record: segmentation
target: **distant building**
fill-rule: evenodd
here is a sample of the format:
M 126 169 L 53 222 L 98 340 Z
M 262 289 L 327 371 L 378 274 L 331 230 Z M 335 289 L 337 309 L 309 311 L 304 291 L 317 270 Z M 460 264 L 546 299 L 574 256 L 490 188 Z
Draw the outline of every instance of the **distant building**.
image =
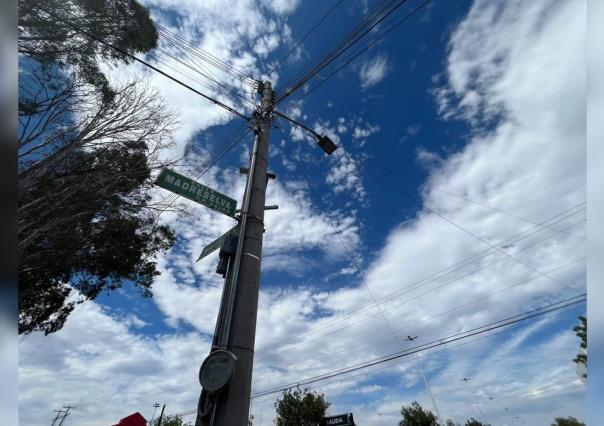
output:
M 136 412 L 126 417 L 121 419 L 117 424 L 112 426 L 144 426 L 148 425 L 146 419 L 138 412 Z

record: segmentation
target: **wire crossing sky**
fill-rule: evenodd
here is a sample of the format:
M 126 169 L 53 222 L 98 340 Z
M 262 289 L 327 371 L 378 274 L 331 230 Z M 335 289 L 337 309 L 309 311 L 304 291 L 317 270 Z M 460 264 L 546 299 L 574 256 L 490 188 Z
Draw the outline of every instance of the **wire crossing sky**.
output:
M 279 177 L 268 184 L 267 204 L 280 207 L 266 212 L 251 410 L 255 424 L 273 424 L 275 400 L 282 389 L 298 384 L 323 393 L 331 403 L 331 414 L 353 412 L 358 425 L 399 424 L 401 406 L 417 401 L 430 410 L 433 406 L 416 363 L 425 374 L 442 418 L 464 423 L 470 416 L 494 425 L 550 424 L 555 416 L 585 418 L 585 390 L 573 362 L 580 344 L 572 329 L 584 312 L 586 229 L 585 157 L 584 4 L 578 1 L 398 0 L 335 0 L 318 4 L 293 0 L 233 0 L 227 7 L 222 1 L 144 0 L 158 28 L 158 47 L 129 65 L 104 65 L 103 70 L 119 82 L 141 75 L 177 114 L 176 144 L 161 154 L 177 162 L 175 171 L 240 201 L 245 181 L 238 169 L 248 163 L 254 134 L 245 120 L 258 104 L 258 81 L 272 80 L 279 111 L 339 145 L 331 157 L 317 149 L 314 135 L 278 117 L 271 132 L 269 170 Z M 195 262 L 203 247 L 234 226 L 234 220 L 159 190 L 155 195 L 166 207 L 157 220 L 174 228 L 179 240 L 172 250 L 157 260 L 160 271 L 151 298 L 141 299 L 132 285 L 81 305 L 62 330 L 49 336 L 33 334 L 20 343 L 20 420 L 23 425 L 45 424 L 62 405 L 76 405 L 66 422 L 106 426 L 135 411 L 150 419 L 155 403 L 166 404 L 166 414 L 186 414 L 198 403 L 198 366 L 209 351 L 224 281 L 215 272 L 217 254 Z M 188 214 L 174 212 L 176 206 L 187 208 Z

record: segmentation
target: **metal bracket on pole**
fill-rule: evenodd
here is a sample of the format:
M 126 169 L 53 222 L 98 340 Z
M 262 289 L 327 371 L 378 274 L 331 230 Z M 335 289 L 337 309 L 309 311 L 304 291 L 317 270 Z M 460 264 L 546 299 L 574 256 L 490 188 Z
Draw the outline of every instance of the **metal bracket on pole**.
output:
M 273 179 L 273 180 L 277 179 L 277 175 L 276 174 L 271 172 L 267 172 L 267 178 L 269 179 Z M 245 167 L 240 167 L 239 172 L 241 174 L 248 174 L 249 172 L 249 168 Z

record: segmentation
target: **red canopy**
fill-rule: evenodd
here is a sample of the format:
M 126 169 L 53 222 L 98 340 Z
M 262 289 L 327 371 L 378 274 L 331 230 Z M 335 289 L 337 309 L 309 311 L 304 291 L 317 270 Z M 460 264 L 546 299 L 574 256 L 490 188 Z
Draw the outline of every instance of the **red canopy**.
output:
M 138 412 L 136 412 L 126 417 L 121 419 L 117 425 L 112 425 L 115 426 L 146 426 L 147 423 L 145 418 Z

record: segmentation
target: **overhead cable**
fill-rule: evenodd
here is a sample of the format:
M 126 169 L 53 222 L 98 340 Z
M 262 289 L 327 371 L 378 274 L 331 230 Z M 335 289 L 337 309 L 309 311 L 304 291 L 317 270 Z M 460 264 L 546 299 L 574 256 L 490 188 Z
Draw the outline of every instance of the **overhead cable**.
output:
M 247 121 L 252 119 L 231 107 L 201 92 L 149 63 L 110 43 L 105 41 L 54 13 L 34 3 L 30 0 L 23 0 L 61 22 L 69 26 L 75 30 L 85 35 L 95 41 L 113 49 L 120 53 L 145 66 L 182 86 L 237 116 Z
M 495 253 L 493 249 L 487 248 L 462 260 L 437 271 L 417 280 L 411 282 L 400 288 L 396 291 L 385 295 L 378 300 L 378 302 L 388 301 L 403 294 L 406 291 L 412 291 L 444 277 L 455 271 L 459 271 L 477 261 Z M 330 326 L 343 321 L 347 321 L 350 317 L 371 308 L 374 304 L 366 304 L 345 315 L 336 318 L 298 335 L 285 339 L 256 352 L 256 355 L 260 355 L 278 348 L 286 344 L 301 338 L 309 334 L 315 333 Z M 509 237 L 499 243 L 502 246 L 514 244 L 544 230 L 535 225 Z M 541 222 L 542 223 L 557 223 L 579 213 L 585 209 L 574 211 L 578 208 L 585 205 L 584 202 L 572 207 Z M 488 264 L 472 270 L 447 282 L 452 283 L 506 258 L 502 257 Z M 547 237 L 539 240 L 531 245 L 538 243 L 557 234 L 557 232 Z
M 313 25 L 298 42 L 295 46 L 294 46 L 280 59 L 276 65 L 272 67 L 268 74 L 271 75 L 275 70 L 279 68 L 286 59 L 305 41 L 307 37 L 321 25 L 327 18 L 344 0 L 338 0 L 322 17 L 318 22 Z
M 516 315 L 438 339 L 432 341 L 415 347 L 370 360 L 350 366 L 305 379 L 261 391 L 252 395 L 253 398 L 280 392 L 298 386 L 304 386 L 319 381 L 350 373 L 359 370 L 424 351 L 456 341 L 461 340 L 493 330 L 509 326 L 509 325 L 535 318 L 571 306 L 586 302 L 586 293 L 583 294 L 554 303 L 543 306 L 539 308 Z

